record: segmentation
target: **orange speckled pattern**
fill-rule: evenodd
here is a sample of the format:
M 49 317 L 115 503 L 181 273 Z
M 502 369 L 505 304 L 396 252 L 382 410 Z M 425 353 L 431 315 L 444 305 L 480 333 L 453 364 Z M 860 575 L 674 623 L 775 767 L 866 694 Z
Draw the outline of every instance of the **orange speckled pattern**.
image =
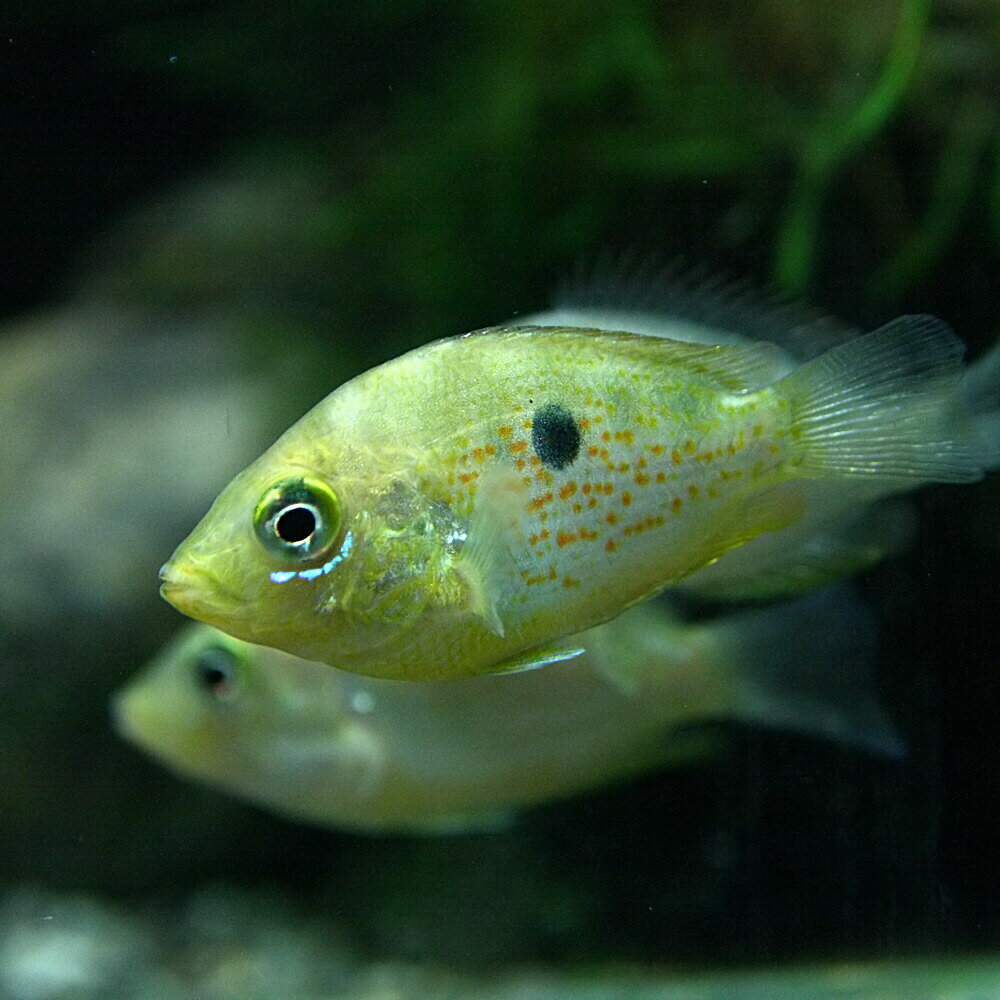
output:
M 197 562 L 209 546 L 225 553 L 226 573 L 239 562 L 239 602 L 229 608 L 221 591 L 198 606 L 198 616 L 239 636 L 360 674 L 418 680 L 486 673 L 530 650 L 591 627 L 689 574 L 757 533 L 782 526 L 782 516 L 758 502 L 750 524 L 742 514 L 749 498 L 784 480 L 796 459 L 792 406 L 782 407 L 781 383 L 771 385 L 769 351 L 753 347 L 708 347 L 628 334 L 557 328 L 492 329 L 430 344 L 358 376 L 320 402 L 235 481 L 192 536 L 185 556 Z M 337 555 L 300 573 L 272 565 L 244 527 L 264 488 L 293 470 L 307 469 L 337 495 L 342 515 Z
M 743 497 L 754 484 L 775 481 L 780 475 L 787 417 L 760 399 L 734 393 L 729 379 L 713 375 L 707 365 L 686 363 L 683 357 L 656 362 L 657 347 L 609 366 L 609 356 L 593 349 L 600 340 L 584 335 L 521 337 L 518 351 L 507 353 L 515 338 L 499 334 L 479 341 L 485 353 L 475 366 L 483 385 L 491 381 L 487 366 L 494 363 L 501 388 L 486 395 L 485 419 L 466 429 L 469 451 L 442 452 L 444 499 L 472 517 L 476 503 L 475 482 L 460 471 L 466 463 L 482 464 L 481 478 L 513 472 L 523 490 L 512 541 L 520 583 L 511 588 L 510 601 L 530 605 L 536 592 L 580 587 L 597 593 L 616 579 L 653 580 L 643 569 L 659 559 L 662 567 L 676 559 L 679 574 L 688 572 L 702 557 L 692 542 L 713 512 Z M 563 468 L 550 467 L 533 448 L 534 416 L 543 407 L 556 407 L 572 417 L 579 443 L 573 459 Z

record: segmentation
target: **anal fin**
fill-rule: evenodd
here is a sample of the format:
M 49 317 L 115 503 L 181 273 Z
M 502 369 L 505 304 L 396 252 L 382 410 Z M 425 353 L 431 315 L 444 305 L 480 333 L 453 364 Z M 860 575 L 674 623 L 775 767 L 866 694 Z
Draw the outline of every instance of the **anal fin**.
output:
M 806 501 L 801 489 L 794 483 L 784 483 L 753 493 L 741 503 L 735 503 L 712 520 L 713 532 L 700 548 L 692 562 L 673 582 L 677 582 L 722 558 L 726 553 L 763 534 L 791 526 L 801 518 L 806 508 Z
M 914 526 L 913 510 L 901 502 L 884 502 L 865 507 L 861 516 L 821 525 L 806 535 L 796 529 L 794 537 L 752 544 L 738 554 L 709 567 L 687 579 L 683 585 L 685 592 L 711 600 L 728 601 L 765 600 L 801 593 L 858 573 L 901 551 L 912 537 Z

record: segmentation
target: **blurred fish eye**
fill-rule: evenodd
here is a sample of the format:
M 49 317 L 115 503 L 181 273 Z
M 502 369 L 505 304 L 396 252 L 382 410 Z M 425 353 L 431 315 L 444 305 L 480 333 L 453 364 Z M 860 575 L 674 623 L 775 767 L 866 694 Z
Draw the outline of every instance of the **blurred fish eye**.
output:
M 237 694 L 239 658 L 234 651 L 223 646 L 210 646 L 199 653 L 195 660 L 195 674 L 199 686 L 217 700 L 229 701 Z
M 254 526 L 258 537 L 269 553 L 288 561 L 302 562 L 319 556 L 326 552 L 337 538 L 342 519 L 339 501 L 333 491 L 323 483 L 310 477 L 298 477 L 279 481 L 265 492 L 258 503 L 254 516 Z

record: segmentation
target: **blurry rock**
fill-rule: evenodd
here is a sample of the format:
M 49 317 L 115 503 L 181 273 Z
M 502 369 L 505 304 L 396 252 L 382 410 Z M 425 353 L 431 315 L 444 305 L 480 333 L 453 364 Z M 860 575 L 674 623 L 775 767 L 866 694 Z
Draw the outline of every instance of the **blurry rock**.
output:
M 879 961 L 831 959 L 807 965 L 689 970 L 587 960 L 585 968 L 550 964 L 502 967 L 471 975 L 439 964 L 362 960 L 345 947 L 339 927 L 320 913 L 310 912 L 269 891 L 238 891 L 221 885 L 197 891 L 183 906 L 153 915 L 133 904 L 127 908 L 98 899 L 24 890 L 0 900 L 0 995 L 6 1000 L 326 1000 L 601 1000 L 627 997 L 631 1000 L 942 1000 L 982 1000 L 1000 995 L 1000 962 L 994 954 L 973 958 L 924 956 Z
M 132 916 L 116 911 L 106 904 L 83 897 L 68 897 L 25 890 L 14 894 L 0 904 L 0 995 L 11 1000 L 54 1000 L 66 997 L 82 1000 L 131 995 L 139 983 L 150 984 L 154 955 L 151 936 Z
M 315 997 L 338 994 L 352 983 L 355 959 L 332 925 L 300 911 L 302 907 L 284 895 L 270 891 L 245 891 L 216 885 L 196 892 L 188 902 L 181 921 L 185 942 L 183 975 L 186 980 L 197 982 L 206 995 L 237 1000 L 271 1000 L 275 997 Z
M 368 953 L 412 962 L 441 963 L 463 969 L 493 968 L 518 956 L 563 953 L 584 938 L 598 919 L 601 890 L 576 877 L 582 872 L 565 870 L 551 857 L 543 839 L 526 826 L 506 833 L 448 837 L 425 840 L 374 840 L 362 851 L 346 852 L 326 890 L 327 908 L 352 929 Z M 346 862 L 353 854 L 353 868 Z
M 225 482 L 272 440 L 288 420 L 311 402 L 302 385 L 320 364 L 306 340 L 270 347 L 234 322 L 168 319 L 148 313 L 69 306 L 58 312 L 23 320 L 0 341 L 0 554 L 0 879 L 50 876 L 59 884 L 116 883 L 157 877 L 232 851 L 224 831 L 244 812 L 206 796 L 190 796 L 160 778 L 111 735 L 106 709 L 109 692 L 177 625 L 178 617 L 157 594 L 157 568 Z M 152 792 L 151 779 L 164 788 L 163 796 Z
M 274 425 L 270 400 L 287 387 L 270 372 L 251 372 L 229 330 L 198 324 L 163 323 L 142 314 L 91 312 L 72 308 L 21 323 L 3 342 L 0 372 L 0 423 L 9 430 L 0 441 L 5 546 L 0 551 L 0 610 L 6 628 L 20 635 L 57 626 L 75 645 L 95 640 L 95 624 L 150 605 L 156 570 L 174 541 L 204 509 L 205 500 L 267 442 Z
M 162 313 L 237 317 L 241 322 L 257 317 L 278 317 L 286 324 L 298 317 L 321 328 L 328 326 L 331 310 L 345 294 L 346 268 L 336 256 L 336 234 L 344 210 L 328 164 L 315 161 L 300 149 L 285 155 L 277 148 L 265 155 L 249 156 L 218 167 L 214 172 L 176 184 L 93 240 L 90 254 L 79 270 L 74 293 L 78 300 L 95 303 L 105 308 L 133 308 L 138 303 Z

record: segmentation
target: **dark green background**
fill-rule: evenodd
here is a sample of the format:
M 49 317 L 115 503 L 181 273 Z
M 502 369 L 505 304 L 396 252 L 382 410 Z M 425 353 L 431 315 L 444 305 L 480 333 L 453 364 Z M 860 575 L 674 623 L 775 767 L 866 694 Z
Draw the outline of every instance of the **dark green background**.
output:
M 346 376 L 416 344 L 540 308 L 559 279 L 596 260 L 681 259 L 808 299 L 851 322 L 872 326 L 905 312 L 933 312 L 948 320 L 977 353 L 995 341 L 1000 230 L 1000 8 L 988 0 L 610 3 L 465 2 L 314 3 L 78 3 L 12 14 L 0 35 L 0 234 L 0 313 L 10 318 L 59 301 L 126 303 L 173 316 L 200 315 L 222 303 L 293 361 L 301 343 L 319 344 L 331 361 L 309 370 L 301 410 Z M 726 760 L 537 813 L 512 835 L 428 842 L 363 839 L 292 828 L 245 809 L 232 852 L 188 850 L 180 878 L 115 876 L 122 857 L 142 860 L 159 846 L 123 824 L 115 835 L 119 856 L 77 863 L 73 828 L 60 830 L 56 856 L 41 838 L 0 859 L 0 876 L 172 901 L 178 889 L 219 877 L 289 884 L 379 952 L 473 961 L 541 957 L 723 960 L 999 944 L 997 684 L 995 634 L 999 513 L 996 484 L 924 491 L 917 547 L 862 581 L 886 626 L 882 659 L 886 701 L 912 749 L 903 764 L 875 761 L 804 740 L 738 732 Z M 245 226 L 179 240 L 171 253 L 146 243 L 145 207 L 201 177 L 238 175 L 305 192 L 286 222 L 267 200 L 247 203 Z M 174 619 L 162 608 L 117 667 L 122 677 L 155 647 Z M 103 767 L 96 721 L 93 740 L 75 733 L 84 773 Z M 88 671 L 87 663 L 56 660 L 50 669 Z

